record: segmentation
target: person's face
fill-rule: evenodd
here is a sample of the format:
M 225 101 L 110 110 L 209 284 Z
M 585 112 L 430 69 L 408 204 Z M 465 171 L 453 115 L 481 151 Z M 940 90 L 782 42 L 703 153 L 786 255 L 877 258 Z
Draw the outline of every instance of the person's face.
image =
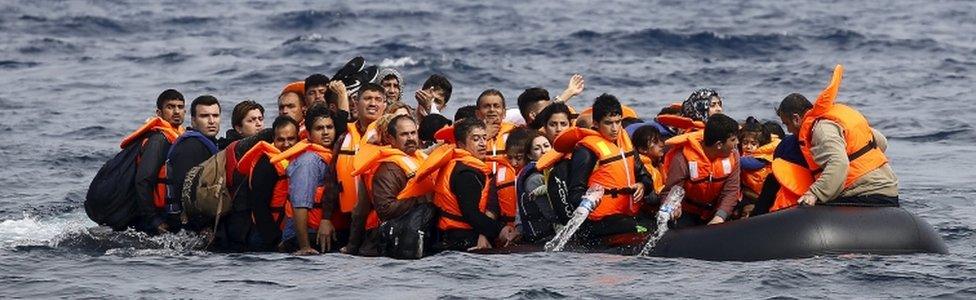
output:
M 400 119 L 396 125 L 396 136 L 394 136 L 391 143 L 393 147 L 402 151 L 405 153 L 410 154 L 414 153 L 419 147 L 418 125 L 413 121 L 408 119 Z
M 377 91 L 368 90 L 363 92 L 359 96 L 357 105 L 358 115 L 358 119 L 366 122 L 365 124 L 374 122 L 382 116 L 386 108 L 386 104 L 384 94 Z
M 487 149 L 487 130 L 482 127 L 475 127 L 470 130 L 470 132 L 463 142 L 458 144 L 458 146 L 474 155 L 477 159 L 483 160 L 485 157 Z
M 477 109 L 477 116 L 487 124 L 501 124 L 503 118 L 505 114 L 505 106 L 504 101 L 500 96 L 494 95 L 488 95 L 481 97 Z
M 192 117 L 191 126 L 204 135 L 210 137 L 214 137 L 219 133 L 220 117 L 220 109 L 218 104 L 214 104 L 212 105 L 197 105 L 195 109 L 195 116 Z
M 430 89 L 433 97 L 432 101 L 439 111 L 443 111 L 446 106 L 445 94 L 443 89 L 433 87 Z
M 611 116 L 606 116 L 596 124 L 596 128 L 599 133 L 606 139 L 615 142 L 621 129 L 622 115 L 613 115 Z
M 287 93 L 280 96 L 278 100 L 278 114 L 282 116 L 288 116 L 297 121 L 300 122 L 304 119 L 304 110 L 305 108 L 298 94 L 292 93 Z
M 329 88 L 325 85 L 317 85 L 319 86 L 308 87 L 305 92 L 308 106 L 317 102 L 325 102 L 325 94 Z
M 532 142 L 532 147 L 530 153 L 530 159 L 534 161 L 542 157 L 542 155 L 548 152 L 552 149 L 551 145 L 549 141 L 546 137 L 542 136 L 537 136 L 539 137 L 534 138 Z
M 176 99 L 174 99 L 165 101 L 161 109 L 157 109 L 156 113 L 160 118 L 169 123 L 174 127 L 178 127 L 182 125 L 184 116 L 186 112 L 185 105 L 185 101 Z
M 318 118 L 312 126 L 310 131 L 308 133 L 308 138 L 310 142 L 323 146 L 330 149 L 336 139 L 335 125 L 333 119 L 329 118 Z
M 708 112 L 708 116 L 711 116 L 723 112 L 723 104 L 722 100 L 718 97 L 711 97 L 709 101 Z
M 722 157 L 726 157 L 730 155 L 738 146 L 738 139 L 734 134 L 732 136 L 723 141 L 718 144 L 719 145 L 718 154 Z
M 661 159 L 665 155 L 664 150 L 664 142 L 659 140 L 660 141 L 654 141 L 650 143 L 647 154 L 651 159 L 655 161 Z
M 743 152 L 750 153 L 755 151 L 759 146 L 758 140 L 756 138 L 754 134 L 745 134 L 742 138 L 741 140 Z
M 570 127 L 569 116 L 563 113 L 559 113 L 557 114 L 553 114 L 551 118 L 545 123 L 544 129 L 545 137 L 549 139 L 550 141 L 554 141 L 557 136 L 568 128 Z
M 381 81 L 381 86 L 385 89 L 387 99 L 391 102 L 395 102 L 400 101 L 401 91 L 399 80 L 395 78 L 386 79 Z
M 799 130 L 801 123 L 801 119 L 799 115 L 795 114 L 783 114 L 777 113 L 789 133 L 793 134 L 797 134 Z
M 235 130 L 244 137 L 249 137 L 255 135 L 263 129 L 263 122 L 264 120 L 263 115 L 259 109 L 253 109 L 249 110 L 242 121 L 241 126 L 235 127 Z
M 522 147 L 509 147 L 506 152 L 506 158 L 511 166 L 519 170 L 526 162 L 526 158 L 525 151 Z
M 274 139 L 273 143 L 276 148 L 280 151 L 286 151 L 298 142 L 299 135 L 298 134 L 298 128 L 293 125 L 289 124 L 278 128 L 274 130 Z
M 552 102 L 549 99 L 544 100 L 538 101 L 528 107 L 528 112 L 527 114 L 528 118 L 525 123 L 531 123 L 540 112 Z

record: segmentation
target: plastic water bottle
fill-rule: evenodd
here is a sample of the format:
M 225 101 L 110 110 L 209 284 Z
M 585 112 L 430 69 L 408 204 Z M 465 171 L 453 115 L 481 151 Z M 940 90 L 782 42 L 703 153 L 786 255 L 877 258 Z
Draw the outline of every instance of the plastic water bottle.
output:
M 581 212 L 586 215 L 593 211 L 600 201 L 606 189 L 601 185 L 595 184 L 589 188 L 583 196 L 580 204 L 576 211 L 584 210 Z
M 550 252 L 562 250 L 570 239 L 580 227 L 582 223 L 586 220 L 588 216 L 595 208 L 599 203 L 606 189 L 602 185 L 596 184 L 589 188 L 582 198 L 580 204 L 573 213 L 573 215 L 566 225 L 559 229 L 553 239 L 545 244 L 544 249 Z
M 681 209 L 681 202 L 685 194 L 685 190 L 680 186 L 674 186 L 666 197 L 659 210 L 658 217 L 659 220 L 663 218 L 666 220 L 670 220 L 671 216 L 671 213 L 677 209 Z

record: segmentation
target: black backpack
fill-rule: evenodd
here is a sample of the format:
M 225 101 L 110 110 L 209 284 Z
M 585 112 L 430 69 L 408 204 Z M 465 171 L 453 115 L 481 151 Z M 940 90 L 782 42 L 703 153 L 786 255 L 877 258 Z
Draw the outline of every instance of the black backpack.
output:
M 378 247 L 380 255 L 394 258 L 407 259 L 418 259 L 430 254 L 434 241 L 434 221 L 436 217 L 436 208 L 431 203 L 420 203 L 404 215 L 392 220 L 382 223 L 379 228 L 380 232 Z
M 136 173 L 137 160 L 141 150 L 141 143 L 132 143 L 103 165 L 93 179 L 89 187 L 84 205 L 86 212 L 90 219 L 100 225 L 111 227 L 115 230 L 125 230 L 134 214 L 136 193 L 134 185 Z

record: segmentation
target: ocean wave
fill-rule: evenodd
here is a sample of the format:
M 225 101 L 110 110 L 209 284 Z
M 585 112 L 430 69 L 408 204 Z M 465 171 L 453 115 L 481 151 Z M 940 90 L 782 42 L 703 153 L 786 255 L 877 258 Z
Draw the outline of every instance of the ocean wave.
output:
M 679 50 L 712 56 L 753 56 L 779 54 L 792 51 L 802 50 L 801 41 L 796 37 L 777 34 L 742 34 L 724 35 L 709 31 L 686 33 L 680 33 L 658 28 L 648 28 L 636 32 L 616 31 L 602 33 L 589 30 L 582 30 L 571 33 L 566 39 L 574 42 L 573 48 L 589 49 L 594 48 L 609 51 L 638 51 L 642 53 L 659 53 L 663 51 Z
M 379 66 L 384 67 L 397 68 L 401 68 L 407 66 L 412 66 L 417 64 L 418 62 L 409 56 L 404 57 L 394 58 L 393 59 L 389 58 L 385 58 L 380 62 Z
M 270 28 L 282 30 L 292 30 L 327 29 L 331 29 L 345 24 L 346 16 L 339 12 L 331 11 L 309 10 L 301 10 L 275 14 L 270 17 L 268 21 Z
M 0 60 L 0 70 L 13 70 L 27 68 L 31 68 L 39 65 L 42 63 L 31 61 L 26 61 L 4 60 Z
M 162 23 L 169 25 L 194 26 L 198 26 L 207 25 L 216 21 L 217 19 L 212 17 L 192 16 L 183 16 L 179 17 L 175 17 L 164 20 Z
M 69 42 L 63 40 L 52 38 L 45 38 L 41 39 L 32 40 L 25 46 L 18 48 L 18 53 L 32 55 L 49 53 L 68 54 L 77 54 L 82 51 L 81 47 Z
M 127 23 L 113 19 L 104 17 L 84 15 L 80 16 L 69 16 L 53 19 L 36 16 L 26 15 L 22 15 L 19 20 L 30 22 L 29 28 L 57 36 L 93 36 L 122 35 L 137 31 L 141 31 L 141 26 L 136 25 L 139 23 Z
M 172 65 L 181 63 L 186 61 L 192 58 L 192 55 L 185 54 L 177 52 L 168 52 L 160 54 L 151 56 L 120 56 L 121 59 L 141 64 L 155 64 Z

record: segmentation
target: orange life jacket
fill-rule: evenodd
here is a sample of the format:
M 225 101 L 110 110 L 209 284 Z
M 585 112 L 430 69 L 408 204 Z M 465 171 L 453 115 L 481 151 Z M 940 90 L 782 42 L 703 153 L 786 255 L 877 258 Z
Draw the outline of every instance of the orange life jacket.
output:
M 772 168 L 770 164 L 773 160 L 773 153 L 781 140 L 774 138 L 771 142 L 758 148 L 754 151 L 748 154 L 756 158 L 767 162 L 766 166 L 758 170 L 744 171 L 741 172 L 741 177 L 742 185 L 757 195 L 761 192 L 763 183 L 768 175 L 772 172 Z
M 705 122 L 699 121 L 686 117 L 678 115 L 660 115 L 655 117 L 655 120 L 661 125 L 673 127 L 677 129 L 681 132 L 699 131 L 705 129 Z
M 501 158 L 505 157 L 506 154 L 505 149 L 506 141 L 511 131 L 515 128 L 514 124 L 506 122 L 500 123 L 500 129 L 496 136 L 489 138 L 488 143 L 488 147 L 486 155 L 486 159 L 494 159 L 493 162 Z M 493 169 L 497 168 L 497 165 L 492 164 Z
M 638 155 L 632 144 L 628 135 L 622 131 L 614 143 L 605 139 L 596 131 L 572 126 L 557 137 L 557 143 L 564 152 L 568 146 L 578 144 L 593 152 L 597 160 L 596 166 L 590 175 L 587 185 L 592 186 L 599 184 L 605 188 L 605 192 L 599 203 L 587 218 L 596 222 L 607 216 L 621 214 L 629 216 L 635 216 L 640 208 L 642 202 L 633 201 L 630 186 L 636 183 L 635 172 L 635 163 L 639 163 Z M 572 143 L 574 139 L 578 143 Z
M 161 133 L 169 144 L 171 145 L 184 133 L 185 129 L 173 126 L 168 122 L 159 117 L 152 117 L 144 124 L 139 128 L 125 137 L 120 144 L 120 148 L 125 148 L 133 143 L 141 140 L 141 144 L 143 148 L 148 141 L 148 134 L 155 132 Z M 167 176 L 166 167 L 164 163 L 157 173 L 157 179 L 153 195 L 153 205 L 158 209 L 164 208 L 166 204 Z M 141 157 L 137 157 L 137 164 L 141 161 Z
M 814 160 L 811 152 L 813 127 L 818 120 L 830 120 L 840 126 L 845 140 L 846 150 L 849 160 L 848 171 L 844 184 L 845 188 L 849 187 L 860 177 L 886 164 L 888 160 L 876 143 L 873 132 L 866 118 L 853 108 L 840 104 L 835 104 L 836 96 L 842 79 L 843 67 L 839 64 L 835 69 L 831 82 L 821 93 L 813 107 L 804 116 L 798 135 L 801 151 L 810 169 L 818 178 L 822 169 Z
M 280 228 L 284 226 L 283 222 L 288 193 L 288 183 L 286 171 L 288 162 L 284 159 L 272 164 L 280 178 L 275 182 L 272 197 L 269 206 L 274 222 Z M 264 182 L 256 183 L 252 181 L 254 168 L 261 157 L 267 157 L 269 161 L 282 153 L 271 144 L 263 141 L 260 141 L 244 154 L 238 163 L 238 171 L 247 176 L 248 184 L 252 189 L 256 184 L 269 184 Z
M 784 209 L 796 206 L 800 196 L 807 192 L 814 180 L 810 171 L 807 167 L 796 164 L 781 158 L 775 158 L 771 164 L 772 174 L 780 185 L 780 189 L 778 190 L 772 206 L 770 207 L 769 212 L 773 212 Z
M 415 151 L 413 156 L 408 155 L 402 151 L 388 146 L 378 146 L 370 144 L 364 144 L 354 159 L 354 170 L 352 174 L 355 176 L 361 176 L 364 181 L 367 195 L 372 199 L 373 191 L 373 179 L 380 164 L 388 162 L 397 165 L 406 175 L 408 179 L 413 178 L 420 166 L 420 161 L 426 159 L 426 155 L 421 151 Z M 374 229 L 380 227 L 381 221 L 373 208 L 367 216 L 365 227 L 368 230 Z
M 331 163 L 333 155 L 332 151 L 320 145 L 308 142 L 307 140 L 302 140 L 287 150 L 271 158 L 270 161 L 274 166 L 284 165 L 286 171 L 288 163 L 307 152 L 311 152 L 315 154 L 327 165 Z M 325 190 L 324 183 L 320 183 L 316 188 L 314 196 L 314 203 L 312 208 L 308 209 L 307 218 L 307 227 L 317 231 L 323 217 L 323 206 L 322 201 Z M 293 218 L 294 214 L 294 209 L 291 203 L 290 198 L 286 196 L 284 200 L 286 204 L 285 207 L 285 215 L 289 218 Z M 333 225 L 336 229 L 344 229 L 348 227 L 336 214 L 332 217 Z M 284 180 L 290 184 L 287 173 L 279 169 L 279 176 Z M 282 200 L 275 200 L 276 203 Z
M 356 126 L 356 122 L 350 122 L 347 127 L 348 131 L 345 136 L 338 154 L 338 158 L 335 166 L 340 187 L 339 194 L 339 208 L 342 213 L 348 213 L 353 210 L 358 200 L 358 188 L 359 180 L 358 176 L 352 175 L 354 168 L 354 159 L 362 145 L 366 144 L 371 137 L 376 134 L 375 122 L 368 125 L 364 133 L 360 133 Z
M 497 168 L 494 169 L 495 182 L 495 186 L 500 208 L 500 213 L 499 220 L 506 223 L 514 225 L 516 214 L 517 198 L 515 184 L 516 178 L 520 170 L 513 168 L 506 157 L 501 157 L 489 158 L 489 161 L 497 164 Z
M 651 174 L 653 182 L 653 189 L 655 194 L 659 194 L 663 189 L 665 184 L 665 180 L 664 175 L 659 168 L 655 167 L 650 157 L 644 155 L 640 155 L 641 161 L 647 171 Z
M 451 144 L 443 144 L 433 150 L 427 159 L 423 161 L 415 176 L 409 180 L 403 191 L 398 195 L 398 199 L 407 199 L 433 192 L 434 196 L 433 201 L 440 211 L 438 222 L 438 229 L 442 231 L 459 229 L 468 230 L 473 229 L 463 218 L 455 191 L 450 190 L 450 177 L 455 167 L 460 163 L 479 170 L 485 175 L 486 181 L 480 195 L 479 209 L 483 214 L 486 210 L 489 192 L 491 188 L 487 181 L 491 173 L 490 167 L 484 162 L 476 158 L 470 153 Z M 423 182 L 431 177 L 437 178 L 432 185 Z M 456 191 L 460 192 L 474 192 L 472 191 Z
M 665 144 L 673 146 L 665 156 L 664 166 L 666 170 L 670 168 L 671 163 L 677 153 L 682 153 L 688 163 L 689 177 L 682 185 L 686 194 L 682 203 L 683 212 L 697 215 L 706 220 L 713 217 L 725 182 L 732 173 L 738 169 L 739 159 L 737 154 L 733 154 L 727 157 L 708 158 L 705 154 L 703 146 L 704 131 L 695 131 L 668 139 Z

